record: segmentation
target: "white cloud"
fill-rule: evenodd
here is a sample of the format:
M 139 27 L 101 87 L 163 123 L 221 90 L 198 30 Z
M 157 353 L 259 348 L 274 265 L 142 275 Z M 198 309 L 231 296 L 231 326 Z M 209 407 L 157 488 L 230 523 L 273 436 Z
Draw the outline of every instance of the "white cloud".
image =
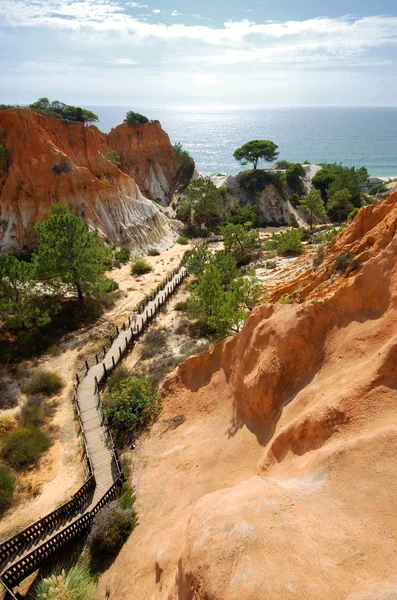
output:
M 125 58 L 118 58 L 108 61 L 108 65 L 109 64 L 124 66 L 130 66 L 139 64 L 137 62 L 137 61 L 131 59 Z
M 153 8 L 152 13 L 158 14 L 162 12 L 160 9 L 154 9 Z
M 136 8 L 148 8 L 148 5 L 146 4 L 142 4 L 135 2 L 127 2 L 125 5 L 129 7 Z
M 176 10 L 173 10 L 171 13 L 171 15 L 172 17 L 181 16 L 181 13 Z

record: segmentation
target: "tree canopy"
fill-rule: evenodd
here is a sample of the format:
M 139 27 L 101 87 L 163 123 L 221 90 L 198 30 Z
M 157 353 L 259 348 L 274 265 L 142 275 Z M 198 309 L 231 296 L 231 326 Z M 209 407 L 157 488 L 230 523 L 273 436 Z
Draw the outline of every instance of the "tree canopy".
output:
M 34 253 L 33 262 L 39 280 L 46 282 L 56 287 L 65 286 L 76 292 L 80 302 L 83 302 L 85 292 L 89 292 L 101 282 L 104 273 L 110 262 L 111 251 L 100 239 L 96 231 L 89 231 L 83 221 L 78 217 L 71 214 L 68 207 L 62 203 L 53 204 L 46 221 L 38 221 L 34 227 L 40 236 L 38 250 Z
M 145 116 L 139 113 L 132 111 L 128 111 L 126 114 L 125 122 L 129 125 L 135 125 L 149 123 L 149 119 Z
M 192 181 L 185 191 L 185 193 L 190 201 L 192 206 L 194 219 L 199 223 L 204 223 L 207 228 L 219 222 L 220 218 L 221 199 L 220 198 L 219 192 L 214 183 L 208 178 L 200 178 Z
M 313 178 L 312 182 L 315 188 L 321 191 L 322 197 L 324 201 L 333 196 L 335 192 L 346 189 L 348 189 L 351 195 L 351 202 L 354 206 L 361 207 L 361 197 L 362 187 L 368 178 L 368 171 L 363 167 L 357 169 L 354 167 L 349 168 L 339 164 L 327 164 L 326 162 Z
M 178 161 L 183 168 L 187 168 L 192 167 L 195 165 L 194 160 L 189 153 L 189 152 L 184 149 L 183 148 L 181 143 L 175 143 L 174 146 L 175 155 Z
M 233 157 L 243 165 L 245 165 L 252 162 L 254 171 L 257 168 L 258 162 L 261 158 L 266 162 L 273 162 L 278 157 L 279 153 L 277 152 L 278 146 L 273 142 L 269 140 L 252 140 L 234 151 Z
M 316 218 L 320 218 L 325 216 L 325 209 L 321 194 L 319 190 L 310 190 L 309 193 L 301 197 L 300 201 L 297 208 L 302 211 L 312 231 L 313 225 Z
M 29 105 L 29 108 L 39 113 L 64 119 L 86 123 L 90 123 L 98 121 L 99 119 L 97 115 L 91 111 L 70 105 L 66 105 L 66 104 L 57 100 L 50 102 L 47 97 L 42 97 L 35 102 Z
M 353 209 L 354 207 L 351 202 L 352 197 L 351 193 L 349 189 L 345 188 L 345 189 L 335 191 L 333 195 L 329 199 L 327 203 L 327 209 L 328 213 L 332 220 L 340 222 L 346 219 Z

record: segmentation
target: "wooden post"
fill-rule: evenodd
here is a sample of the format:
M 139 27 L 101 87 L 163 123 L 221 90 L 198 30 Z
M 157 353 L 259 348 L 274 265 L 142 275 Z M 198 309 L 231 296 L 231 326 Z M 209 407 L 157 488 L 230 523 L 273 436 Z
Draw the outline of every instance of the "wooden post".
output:
M 99 360 L 98 362 L 98 355 L 96 354 L 95 356 L 96 360 L 96 364 L 98 364 Z
M 129 324 L 129 328 L 131 325 L 131 317 L 129 316 L 128 320 Z
M 116 330 L 117 336 L 119 335 L 119 331 L 118 326 L 116 326 Z
M 76 374 L 76 377 L 77 385 L 81 384 L 80 383 L 79 376 L 80 375 Z
M 89 368 L 88 362 L 89 361 L 85 360 L 85 364 L 87 372 L 88 372 Z
M 114 355 L 112 355 L 112 360 L 113 368 L 115 368 L 116 364 L 115 366 L 115 362 Z
M 106 376 L 107 375 L 107 371 L 105 363 L 103 362 L 104 375 Z
M 97 378 L 96 375 L 94 379 L 95 383 L 95 393 L 99 391 L 99 387 Z
M 121 346 L 119 346 L 119 353 L 120 359 L 121 361 L 122 355 Z

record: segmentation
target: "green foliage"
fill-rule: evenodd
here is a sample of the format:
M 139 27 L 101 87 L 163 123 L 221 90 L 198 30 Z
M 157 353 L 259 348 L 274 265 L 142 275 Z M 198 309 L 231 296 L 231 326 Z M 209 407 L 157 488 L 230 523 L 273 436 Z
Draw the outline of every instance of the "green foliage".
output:
M 310 161 L 306 160 L 301 164 L 307 165 L 311 165 Z
M 259 236 L 259 232 L 256 230 L 250 231 L 242 225 L 237 225 L 229 224 L 220 229 L 224 239 L 224 246 L 226 251 L 231 253 L 234 257 L 238 266 L 247 264 L 253 257 L 260 247 Z
M 223 286 L 228 286 L 237 275 L 237 265 L 236 260 L 233 254 L 229 251 L 225 250 L 216 252 L 210 255 L 210 263 L 216 268 L 220 275 L 220 281 Z
M 71 214 L 68 207 L 60 202 L 52 205 L 47 221 L 38 221 L 34 227 L 40 236 L 38 249 L 33 256 L 33 263 L 39 279 L 47 284 L 52 285 L 56 291 L 76 291 L 79 301 L 83 302 L 85 293 L 89 294 L 93 292 L 102 279 L 104 273 L 111 261 L 111 251 L 98 236 L 97 232 L 90 232 L 80 218 Z
M 235 159 L 245 166 L 248 163 L 252 163 L 254 171 L 257 167 L 258 162 L 261 158 L 266 162 L 273 162 L 277 158 L 279 153 L 277 152 L 278 146 L 273 142 L 269 140 L 253 140 L 248 142 L 241 147 L 236 149 L 233 155 Z
M 303 213 L 312 231 L 313 225 L 316 219 L 320 219 L 326 216 L 325 209 L 321 194 L 319 190 L 310 190 L 308 194 L 307 194 L 301 198 L 300 203 L 297 208 Z
M 123 364 L 121 364 L 115 368 L 112 372 L 107 382 L 107 389 L 109 392 L 128 376 L 128 368 Z
M 47 451 L 51 444 L 50 440 L 46 433 L 37 427 L 21 427 L 13 431 L 6 433 L 3 440 L 2 454 L 6 461 L 13 467 L 17 469 L 23 468 L 35 463 L 45 451 Z
M 0 517 L 12 504 L 13 495 L 15 487 L 15 478 L 11 472 L 4 466 L 0 466 Z
M 352 197 L 350 192 L 347 188 L 335 192 L 329 199 L 327 203 L 327 211 L 331 219 L 334 221 L 340 222 L 346 219 L 349 214 L 354 208 L 351 202 Z
M 240 277 L 231 282 L 231 289 L 240 307 L 245 308 L 251 311 L 257 304 L 263 291 L 263 287 L 257 278 L 253 276 L 247 277 Z
M 99 120 L 98 116 L 94 113 L 88 110 L 66 104 L 57 100 L 50 102 L 46 96 L 37 100 L 36 102 L 29 105 L 31 109 L 42 114 L 50 116 L 55 116 L 72 121 L 77 121 L 85 123 L 91 123 Z
M 195 166 L 194 165 L 194 160 L 188 152 L 188 151 L 184 150 L 181 143 L 178 143 L 174 144 L 174 149 L 176 157 L 179 163 L 183 168 L 187 168 Z
M 301 178 L 303 178 L 306 176 L 306 172 L 304 168 L 301 164 L 297 163 L 292 163 L 288 168 L 286 172 L 286 177 L 288 182 L 295 182 Z
M 101 296 L 101 294 L 108 294 L 118 289 L 119 289 L 119 284 L 114 280 L 110 278 L 106 277 L 105 277 L 100 280 L 95 292 L 97 296 L 98 295 Z
M 202 273 L 206 265 L 210 263 L 211 257 L 211 253 L 208 248 L 207 244 L 202 244 L 193 252 L 185 253 L 183 263 L 188 273 L 197 277 Z
M 146 260 L 141 258 L 136 258 L 131 264 L 131 269 L 130 267 L 131 274 L 135 276 L 139 276 L 145 274 L 146 274 L 152 271 L 152 267 L 151 266 Z
M 86 565 L 80 564 L 76 564 L 66 571 L 57 569 L 50 575 L 41 579 L 35 588 L 32 595 L 34 600 L 94 600 L 95 596 L 95 586 L 93 578 Z
M 277 250 L 279 254 L 285 256 L 294 255 L 298 255 L 303 252 L 302 237 L 302 232 L 297 229 L 292 229 L 278 236 L 277 241 Z
M 148 118 L 140 114 L 133 111 L 128 111 L 126 115 L 125 122 L 129 125 L 133 126 L 134 125 L 145 124 L 149 122 Z
M 9 153 L 8 151 L 3 144 L 0 143 L 0 161 L 4 161 L 9 158 Z
M 115 148 L 104 153 L 104 157 L 112 163 L 118 167 L 120 167 L 121 166 L 121 162 L 119 154 Z
M 348 221 L 349 221 L 353 220 L 355 216 L 356 216 L 360 209 L 356 207 L 348 214 Z
M 352 262 L 354 258 L 354 255 L 349 251 L 347 251 L 337 256 L 334 266 L 335 271 L 339 272 L 340 273 L 344 273 Z
M 288 198 L 293 207 L 297 208 L 298 206 L 301 202 L 301 197 L 299 194 L 295 193 L 293 193 Z
M 251 204 L 247 204 L 243 206 L 239 206 L 238 204 L 233 204 L 230 208 L 226 215 L 225 219 L 226 223 L 246 225 L 248 227 L 255 227 L 258 223 L 258 210 L 257 206 Z
M 92 529 L 88 539 L 88 545 L 90 556 L 90 562 L 94 566 L 103 564 L 106 558 L 116 555 L 124 544 L 135 527 L 137 522 L 136 516 L 133 509 L 124 510 L 115 503 L 111 503 L 100 510 L 95 517 Z
M 320 190 L 322 195 L 323 200 L 330 198 L 337 192 L 345 189 L 349 190 L 351 197 L 351 201 L 354 206 L 361 207 L 361 191 L 363 184 L 368 180 L 368 172 L 364 167 L 357 169 L 353 167 L 349 168 L 343 166 L 339 164 L 324 164 L 322 169 L 316 174 L 312 180 L 314 187 Z
M 276 162 L 274 166 L 274 169 L 283 170 L 287 170 L 293 163 L 290 162 L 286 160 L 281 160 L 277 162 Z
M 204 223 L 207 228 L 215 225 L 220 222 L 220 213 L 221 201 L 219 192 L 214 183 L 208 178 L 205 179 L 201 178 L 192 181 L 186 189 L 185 192 L 191 203 L 195 221 L 199 223 Z
M 117 250 L 114 254 L 114 259 L 119 262 L 123 263 L 128 262 L 130 258 L 130 254 L 128 250 L 126 248 L 122 248 Z
M 238 178 L 239 183 L 245 188 L 251 191 L 258 192 L 262 191 L 267 185 L 274 185 L 280 193 L 282 191 L 283 187 L 286 183 L 286 175 L 282 172 L 274 172 L 261 170 L 257 169 L 258 170 L 250 170 L 239 173 Z
M 36 369 L 29 377 L 22 381 L 21 386 L 22 392 L 29 395 L 42 394 L 49 397 L 53 396 L 63 389 L 65 382 L 57 373 L 40 369 Z
M 178 219 L 185 223 L 189 223 L 192 217 L 192 205 L 190 201 L 183 201 L 178 205 L 176 209 L 176 213 L 177 219 Z
M 288 296 L 284 296 L 280 298 L 278 302 L 285 305 L 288 304 L 292 304 L 294 303 L 294 299 L 292 297 Z
M 123 492 L 123 493 L 119 500 L 119 505 L 121 509 L 125 511 L 126 510 L 131 509 L 136 499 L 132 489 L 128 488 Z
M 188 308 L 188 304 L 187 301 L 180 301 L 176 303 L 174 307 L 174 310 L 180 312 L 186 312 Z
M 384 193 L 388 191 L 388 189 L 385 183 L 380 183 L 373 186 L 369 189 L 369 194 L 371 195 L 375 195 L 379 193 Z M 0 152 L 0 158 L 1 156 L 1 150 Z
M 156 418 L 161 406 L 161 398 L 150 379 L 131 376 L 124 379 L 114 386 L 111 391 L 106 397 L 106 415 L 112 428 L 118 436 L 127 433 L 133 434 L 146 426 Z
M 15 329 L 22 326 L 30 325 L 41 326 L 51 321 L 51 315 L 58 311 L 58 304 L 53 301 L 47 301 L 37 288 L 36 279 L 36 272 L 32 263 L 18 260 L 15 256 L 0 254 L 0 318 L 6 326 Z
M 320 243 L 327 243 L 331 241 L 341 230 L 342 229 L 337 228 L 333 228 L 333 229 L 326 232 L 315 235 L 313 240 L 315 244 Z
M 183 236 L 179 236 L 177 240 L 176 241 L 177 244 L 184 245 L 188 245 L 189 243 L 189 239 L 187 237 Z

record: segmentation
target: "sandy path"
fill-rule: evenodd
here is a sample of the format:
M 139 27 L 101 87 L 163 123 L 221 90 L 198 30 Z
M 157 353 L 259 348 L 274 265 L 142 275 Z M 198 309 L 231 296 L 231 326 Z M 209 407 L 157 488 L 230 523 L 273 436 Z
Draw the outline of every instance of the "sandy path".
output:
M 57 407 L 49 425 L 55 441 L 51 448 L 41 459 L 37 469 L 29 470 L 19 477 L 14 506 L 0 519 L 0 539 L 5 539 L 43 516 L 68 500 L 83 483 L 85 478 L 81 441 L 77 431 L 72 402 L 72 392 L 75 374 L 82 360 L 109 331 L 114 324 L 120 324 L 143 298 L 157 287 L 158 283 L 177 266 L 188 246 L 175 245 L 173 248 L 157 256 L 145 257 L 154 269 L 151 273 L 137 278 L 130 275 L 130 264 L 125 265 L 107 274 L 119 283 L 121 293 L 114 306 L 105 312 L 94 325 L 66 335 L 56 347 L 56 357 L 48 352 L 30 365 L 56 371 L 65 379 L 66 385 L 62 393 L 55 398 Z

